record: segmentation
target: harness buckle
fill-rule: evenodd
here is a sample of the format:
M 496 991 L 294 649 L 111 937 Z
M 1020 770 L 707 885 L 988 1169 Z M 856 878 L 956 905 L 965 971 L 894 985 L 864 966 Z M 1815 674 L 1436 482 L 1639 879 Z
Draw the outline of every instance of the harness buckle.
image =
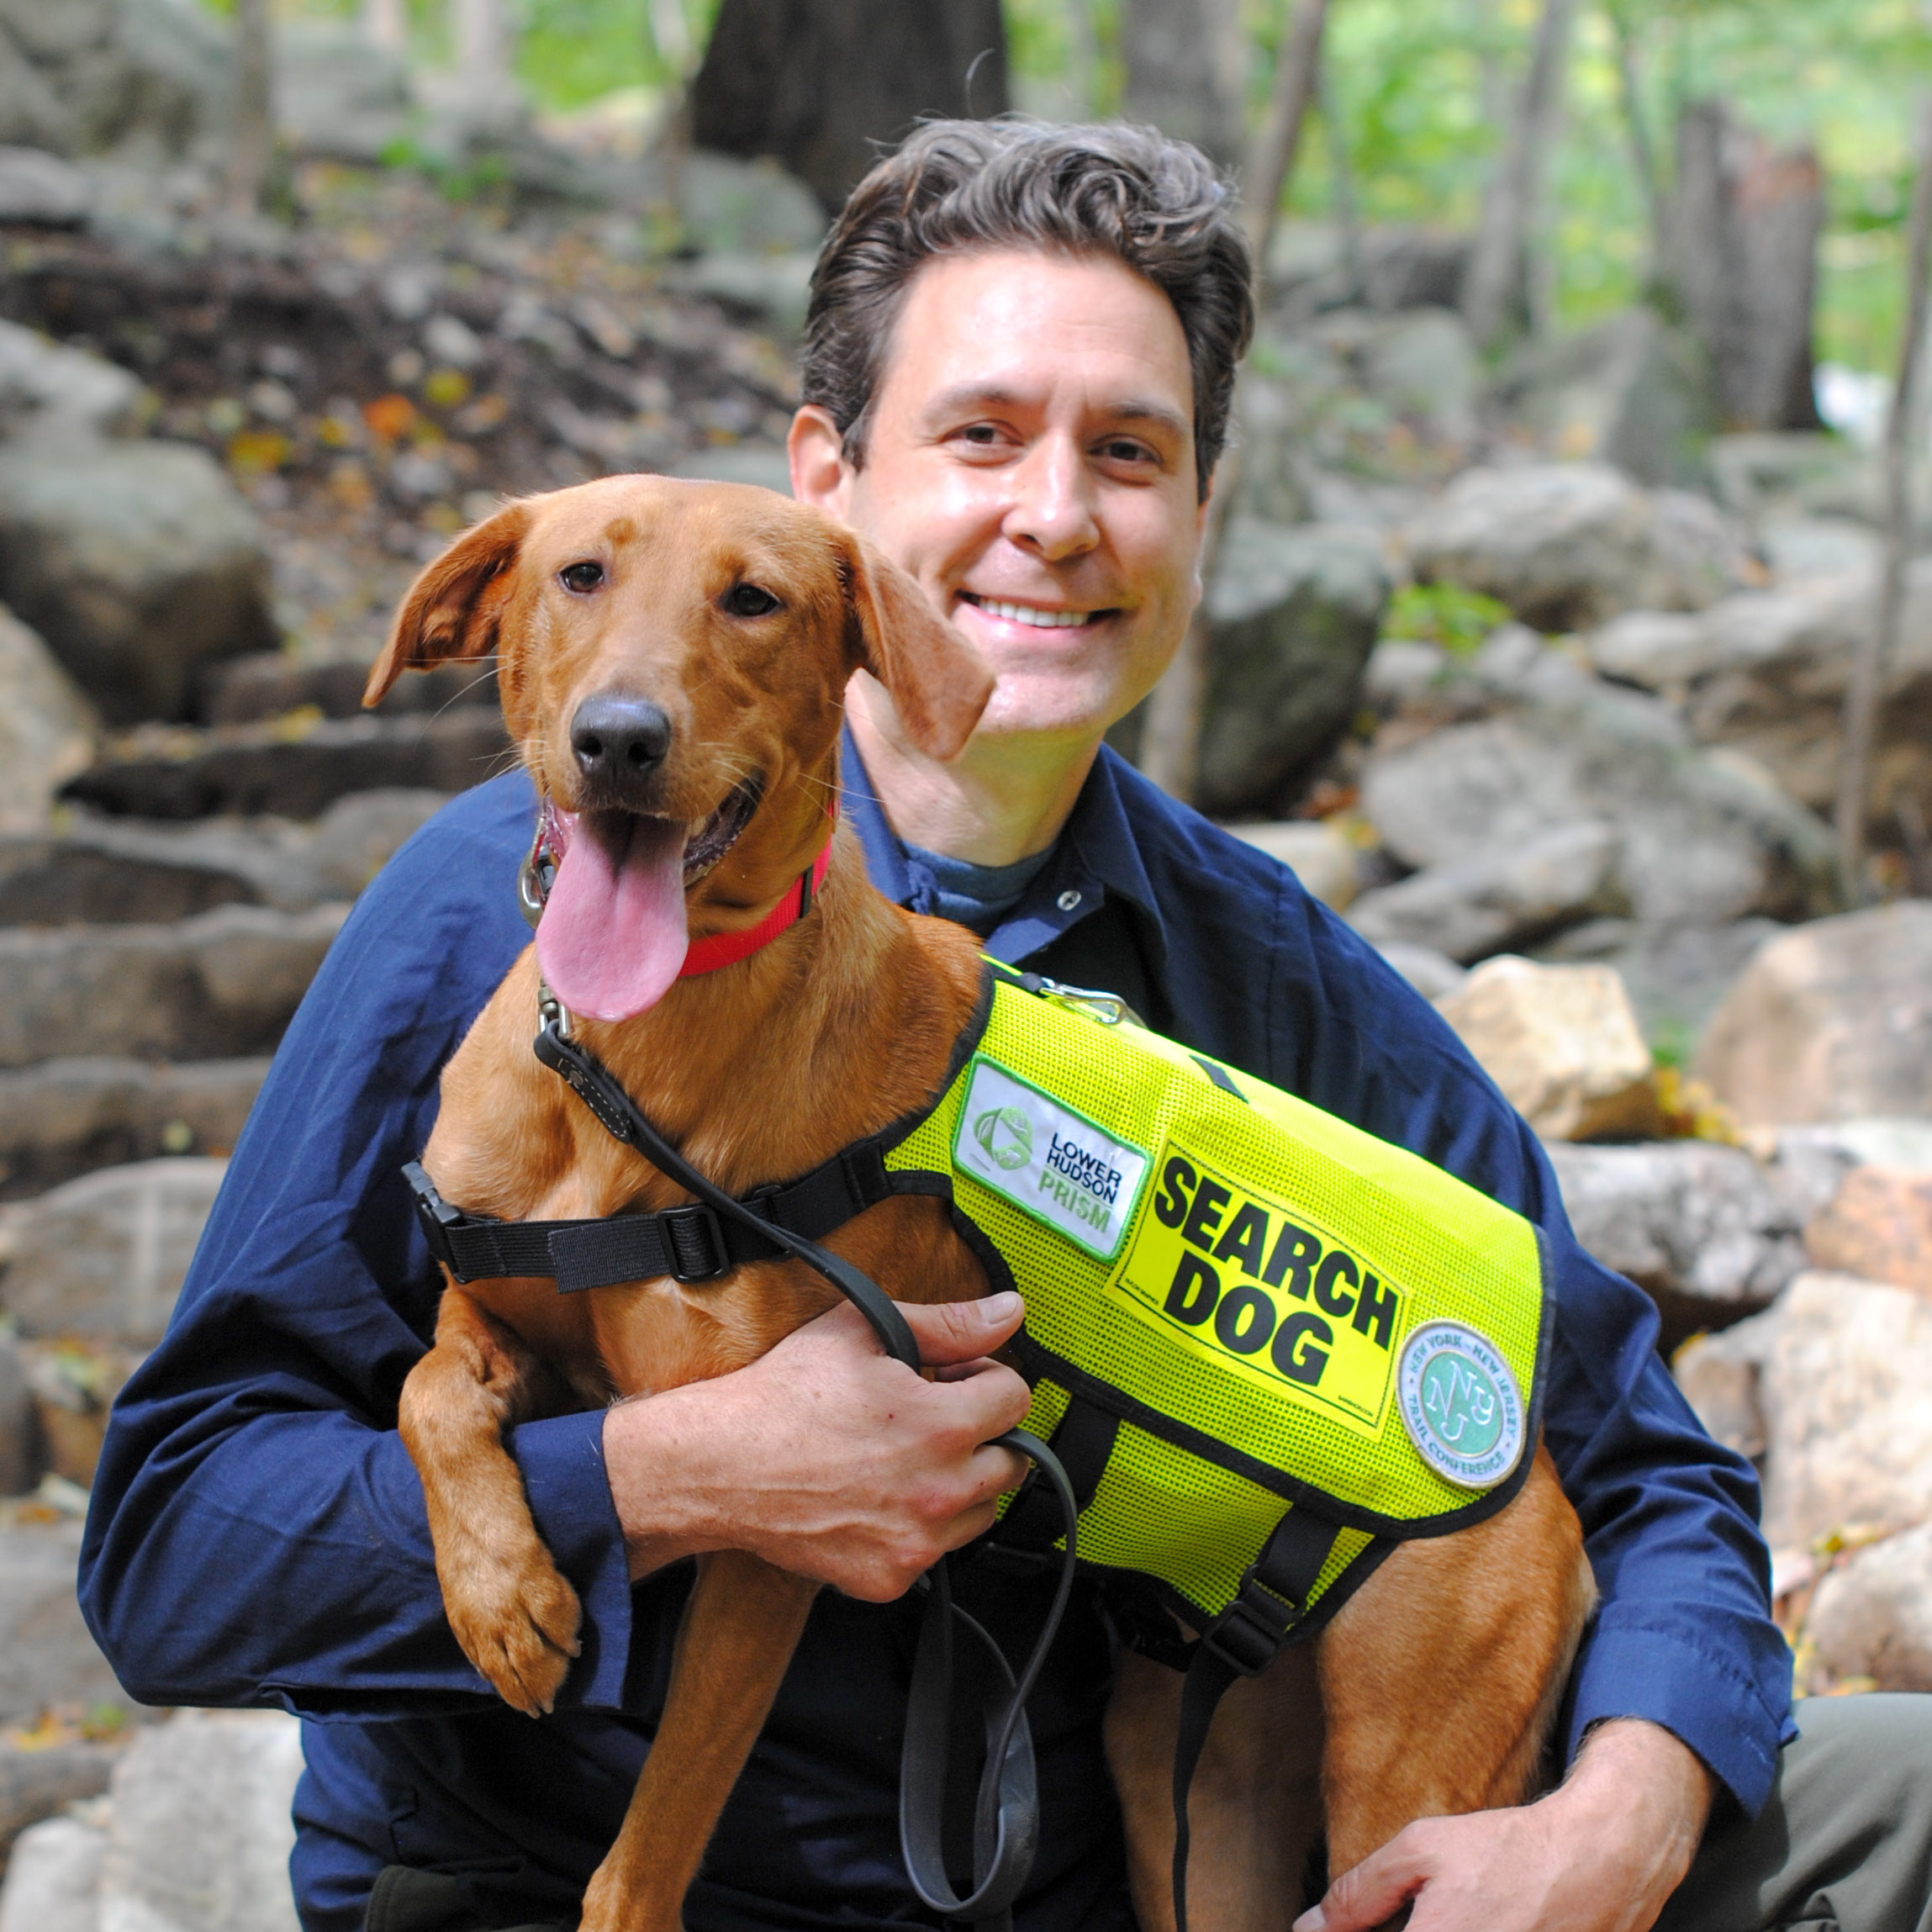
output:
M 732 1265 L 721 1223 L 716 1213 L 704 1202 L 694 1202 L 662 1211 L 658 1220 L 665 1235 L 673 1277 L 682 1284 L 696 1284 L 716 1280 L 730 1271 Z
M 1201 1636 L 1201 1644 L 1241 1676 L 1257 1676 L 1279 1656 L 1287 1634 L 1302 1610 L 1300 1602 L 1281 1597 L 1257 1582 L 1251 1570 L 1243 1581 L 1238 1593 Z
M 416 1215 L 433 1259 L 462 1280 L 449 1233 L 463 1222 L 462 1211 L 444 1201 L 420 1164 L 412 1161 L 403 1165 L 403 1175 L 412 1193 Z

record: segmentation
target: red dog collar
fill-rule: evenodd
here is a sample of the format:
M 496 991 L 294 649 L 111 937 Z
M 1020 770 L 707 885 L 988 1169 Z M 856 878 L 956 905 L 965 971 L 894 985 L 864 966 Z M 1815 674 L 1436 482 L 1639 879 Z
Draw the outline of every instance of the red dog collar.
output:
M 689 977 L 711 972 L 744 959 L 772 942 L 808 913 L 819 894 L 829 868 L 832 841 L 828 834 L 826 843 L 813 863 L 765 918 L 748 929 L 699 938 L 691 942 L 678 977 Z

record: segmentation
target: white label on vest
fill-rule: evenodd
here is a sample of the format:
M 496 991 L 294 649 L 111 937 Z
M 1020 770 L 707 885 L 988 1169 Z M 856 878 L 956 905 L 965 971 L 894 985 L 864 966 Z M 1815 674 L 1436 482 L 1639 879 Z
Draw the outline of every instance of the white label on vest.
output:
M 1145 1152 L 1116 1140 L 1101 1127 L 995 1061 L 975 1057 L 960 1114 L 952 1155 L 955 1166 L 1101 1260 L 1111 1261 L 1117 1251 L 1150 1164 Z

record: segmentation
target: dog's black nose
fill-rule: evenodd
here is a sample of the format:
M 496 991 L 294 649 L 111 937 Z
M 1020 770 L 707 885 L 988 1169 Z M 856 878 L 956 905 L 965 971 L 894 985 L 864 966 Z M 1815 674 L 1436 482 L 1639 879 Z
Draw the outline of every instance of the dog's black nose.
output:
M 571 727 L 571 746 L 584 779 L 597 789 L 619 791 L 654 775 L 668 752 L 672 733 L 671 721 L 661 706 L 650 700 L 632 696 L 599 694 L 586 699 L 577 710 Z

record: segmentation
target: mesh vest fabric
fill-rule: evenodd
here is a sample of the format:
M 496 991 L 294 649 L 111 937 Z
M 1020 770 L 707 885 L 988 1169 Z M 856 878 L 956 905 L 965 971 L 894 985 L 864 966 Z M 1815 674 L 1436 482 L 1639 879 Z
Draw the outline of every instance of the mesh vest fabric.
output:
M 1535 1225 L 1413 1153 L 1381 1141 L 1279 1090 L 1130 1024 L 1115 1025 L 995 977 L 981 1032 L 939 1102 L 885 1150 L 895 1188 L 926 1175 L 949 1186 L 962 1232 L 1027 1297 L 1027 1322 L 1014 1346 L 1035 1393 L 1024 1428 L 1049 1438 L 1074 1395 L 1121 1418 L 1113 1450 L 1079 1523 L 1080 1557 L 1092 1565 L 1151 1576 L 1184 1615 L 1205 1623 L 1224 1608 L 1288 1506 L 1308 1507 L 1342 1528 L 1308 1601 L 1305 1623 L 1316 1628 L 1372 1545 L 1462 1528 L 1503 1507 L 1526 1477 L 1535 1444 L 1549 1322 L 1540 1238 Z M 1475 1334 L 1507 1368 L 1491 1385 L 1517 1401 L 1509 1466 L 1453 1482 L 1425 1459 L 1399 1412 L 1398 1369 L 1436 1332 Z

